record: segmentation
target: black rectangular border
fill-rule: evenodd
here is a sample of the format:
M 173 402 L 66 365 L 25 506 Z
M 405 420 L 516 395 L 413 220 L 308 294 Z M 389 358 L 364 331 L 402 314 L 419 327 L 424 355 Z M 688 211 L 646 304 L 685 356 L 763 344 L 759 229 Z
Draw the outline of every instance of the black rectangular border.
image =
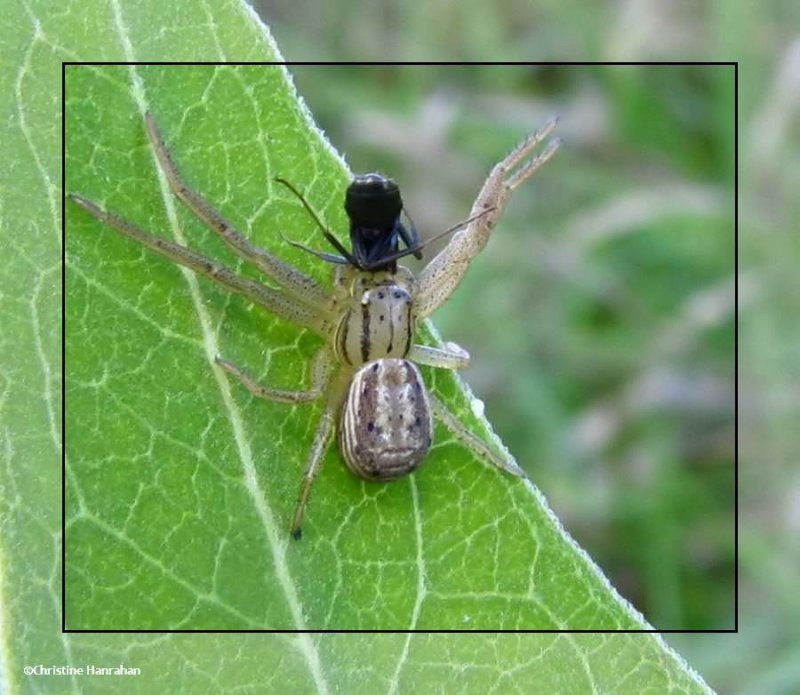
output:
M 340 62 L 298 61 L 237 62 L 167 61 L 63 61 L 61 80 L 61 191 L 62 255 L 61 260 L 62 356 L 61 431 L 62 435 L 61 518 L 61 634 L 378 634 L 644 634 L 735 634 L 739 632 L 739 403 L 738 379 L 739 357 L 739 87 L 739 61 L 561 61 L 532 62 L 520 61 L 502 62 L 482 61 Z M 156 66 L 168 66 L 431 66 L 571 66 L 594 67 L 627 66 L 715 66 L 734 67 L 734 347 L 734 627 L 727 629 L 665 629 L 661 630 L 599 629 L 442 630 L 332 630 L 310 629 L 300 630 L 268 629 L 250 630 L 228 629 L 211 630 L 157 629 L 67 629 L 65 612 L 66 592 L 65 570 L 66 564 L 66 321 L 66 180 L 66 108 L 66 69 L 70 66 Z

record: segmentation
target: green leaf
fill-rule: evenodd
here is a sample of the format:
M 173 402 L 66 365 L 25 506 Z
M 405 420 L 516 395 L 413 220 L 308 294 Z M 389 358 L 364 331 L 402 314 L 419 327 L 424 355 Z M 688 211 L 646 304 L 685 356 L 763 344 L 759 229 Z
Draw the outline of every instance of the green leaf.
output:
M 302 543 L 288 543 L 287 530 L 321 408 L 313 405 L 288 406 L 255 399 L 239 384 L 214 374 L 216 353 L 250 368 L 261 383 L 292 389 L 308 382 L 308 364 L 322 341 L 140 247 L 70 203 L 67 238 L 67 627 L 78 629 L 405 629 L 636 628 L 645 625 L 607 586 L 597 571 L 564 535 L 531 485 L 500 472 L 437 427 L 435 448 L 418 474 L 391 484 L 367 483 L 348 474 L 334 446 L 317 480 Z M 71 67 L 66 71 L 67 177 L 70 188 L 144 227 L 240 268 L 233 255 L 174 199 L 159 178 L 142 120 L 144 111 L 152 111 L 191 185 L 205 194 L 248 237 L 329 284 L 330 266 L 282 241 L 280 234 L 318 246 L 319 231 L 298 201 L 271 180 L 278 174 L 299 187 L 332 230 L 347 230 L 341 203 L 349 175 L 294 98 L 285 69 L 277 66 Z M 468 399 L 451 372 L 427 370 L 429 384 L 470 426 L 477 426 Z
M 67 203 L 66 384 L 67 527 L 66 620 L 69 629 L 466 628 L 647 627 L 564 534 L 532 486 L 492 469 L 437 429 L 438 443 L 423 470 L 390 486 L 367 484 L 348 475 L 333 448 L 314 489 L 302 543 L 289 542 L 287 529 L 319 407 L 287 407 L 253 399 L 238 385 L 217 378 L 210 362 L 216 351 L 252 369 L 265 383 L 290 387 L 307 382 L 307 362 L 320 341 L 160 259 Z M 60 634 L 59 453 L 59 230 L 58 91 L 61 60 L 119 60 L 196 59 L 199 55 L 268 60 L 279 57 L 250 12 L 236 2 L 212 10 L 186 2 L 177 10 L 162 3 L 133 7 L 87 5 L 79 17 L 28 6 L 4 40 L 2 97 L 9 117 L 2 126 L 3 151 L 9 154 L 0 187 L 4 262 L 2 267 L 3 441 L 0 474 L 0 687 L 7 690 L 189 692 L 225 690 L 320 692 L 339 690 L 435 690 L 445 682 L 477 692 L 522 687 L 533 678 L 545 689 L 703 690 L 703 683 L 655 636 L 609 635 L 328 636 L 90 635 Z M 269 182 L 277 173 L 298 184 L 334 230 L 345 229 L 340 197 L 349 174 L 299 105 L 282 67 L 126 67 L 71 66 L 66 73 L 66 186 L 153 231 L 240 267 L 223 246 L 164 191 L 143 131 L 143 110 L 153 111 L 186 177 L 254 240 L 324 280 L 329 268 L 280 242 L 276 232 L 313 244 L 318 234 L 296 202 Z M 26 676 L 23 666 L 115 666 L 121 663 L 143 670 L 139 677 Z M 432 387 L 473 427 L 482 431 L 457 380 L 451 374 L 426 372 Z

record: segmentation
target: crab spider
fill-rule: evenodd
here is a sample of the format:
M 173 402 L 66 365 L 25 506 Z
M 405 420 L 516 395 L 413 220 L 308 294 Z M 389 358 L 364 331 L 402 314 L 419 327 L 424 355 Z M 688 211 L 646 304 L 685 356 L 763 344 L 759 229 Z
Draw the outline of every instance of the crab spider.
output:
M 333 265 L 332 290 L 249 241 L 201 195 L 187 186 L 151 114 L 145 116 L 146 133 L 173 193 L 238 255 L 279 286 L 279 290 L 237 275 L 233 270 L 188 248 L 149 233 L 77 194 L 68 197 L 97 219 L 170 260 L 188 268 L 282 318 L 318 334 L 325 342 L 311 362 L 311 386 L 306 390 L 285 390 L 259 384 L 246 370 L 217 355 L 215 363 L 261 399 L 296 404 L 325 399 L 325 406 L 311 446 L 290 531 L 299 540 L 310 491 L 338 423 L 338 444 L 345 463 L 353 473 L 365 479 L 387 481 L 409 474 L 423 462 L 431 446 L 434 414 L 467 446 L 509 474 L 525 476 L 515 462 L 493 451 L 467 428 L 426 388 L 417 364 L 457 370 L 469 364 L 469 353 L 451 342 L 437 348 L 413 343 L 417 325 L 443 304 L 455 291 L 473 259 L 484 248 L 514 189 L 536 172 L 556 151 L 560 141 L 552 138 L 537 156 L 532 154 L 557 126 L 554 118 L 522 142 L 491 170 L 473 205 L 470 218 L 436 237 L 453 234 L 445 247 L 416 277 L 396 262 L 408 254 L 420 257 L 423 246 L 412 222 L 402 222 L 403 204 L 397 183 L 377 173 L 354 177 L 345 194 L 345 208 L 350 220 L 350 250 L 327 230 L 299 191 L 284 179 L 277 179 L 298 197 L 339 255 L 316 251 L 290 241 Z

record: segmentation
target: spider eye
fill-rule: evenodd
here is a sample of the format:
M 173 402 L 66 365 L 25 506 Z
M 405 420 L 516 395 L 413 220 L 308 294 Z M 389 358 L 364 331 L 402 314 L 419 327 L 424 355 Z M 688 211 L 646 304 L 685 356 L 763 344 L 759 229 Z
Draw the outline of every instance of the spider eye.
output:
M 375 172 L 355 177 L 347 190 L 345 200 L 345 209 L 352 223 L 357 227 L 378 228 L 389 228 L 393 227 L 402 210 L 403 205 L 398 185 L 392 180 Z

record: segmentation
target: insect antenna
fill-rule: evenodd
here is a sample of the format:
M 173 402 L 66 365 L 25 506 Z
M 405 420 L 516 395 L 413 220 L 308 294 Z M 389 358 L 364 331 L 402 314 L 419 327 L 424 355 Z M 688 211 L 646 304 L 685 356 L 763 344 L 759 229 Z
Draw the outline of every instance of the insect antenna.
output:
M 344 258 L 346 262 L 358 267 L 359 265 L 356 259 L 330 232 L 323 224 L 314 210 L 302 194 L 290 183 L 286 180 L 280 177 L 275 177 L 274 180 L 288 188 L 301 202 L 307 211 L 312 217 L 323 234 L 328 241 Z M 337 263 L 342 263 L 342 259 L 329 254 L 323 254 L 301 244 L 285 239 L 292 245 L 310 252 L 327 261 Z
M 353 261 L 329 253 L 318 251 L 310 247 L 299 242 L 294 241 L 288 238 L 282 233 L 278 232 L 282 240 L 294 247 L 301 249 L 325 261 L 336 264 L 343 265 L 353 264 Z

